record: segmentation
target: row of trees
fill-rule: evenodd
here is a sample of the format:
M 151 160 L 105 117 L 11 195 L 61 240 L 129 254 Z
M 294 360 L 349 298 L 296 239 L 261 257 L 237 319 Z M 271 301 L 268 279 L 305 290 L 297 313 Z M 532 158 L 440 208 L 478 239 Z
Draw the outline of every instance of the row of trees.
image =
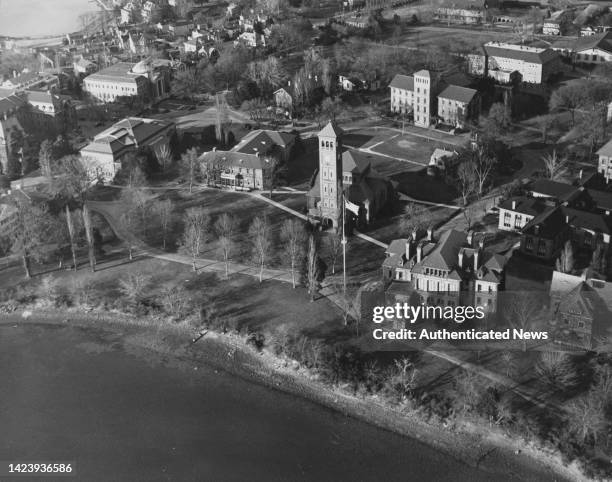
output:
M 241 236 L 238 230 L 238 220 L 231 214 L 223 213 L 213 222 L 207 211 L 199 206 L 187 210 L 183 216 L 184 228 L 180 249 L 191 257 L 193 270 L 197 271 L 197 260 L 203 253 L 207 244 L 216 239 L 218 246 L 218 250 L 225 265 L 225 276 L 229 276 L 230 264 L 234 257 Z M 319 242 L 313 233 L 308 233 L 304 223 L 295 219 L 288 219 L 282 225 L 280 231 L 280 244 L 281 258 L 290 270 L 294 289 L 300 281 L 301 274 L 305 274 L 306 285 L 313 301 L 317 287 L 324 273 L 324 268 L 319 256 Z M 265 270 L 269 263 L 276 246 L 270 223 L 266 217 L 256 216 L 248 227 L 249 259 L 259 269 L 258 280 L 262 283 Z

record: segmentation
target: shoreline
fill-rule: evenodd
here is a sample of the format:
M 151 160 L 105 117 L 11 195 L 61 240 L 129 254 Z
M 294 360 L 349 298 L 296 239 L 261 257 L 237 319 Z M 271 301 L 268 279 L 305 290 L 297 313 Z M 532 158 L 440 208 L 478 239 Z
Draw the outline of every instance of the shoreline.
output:
M 210 330 L 195 344 L 186 333 L 187 325 L 170 324 L 166 318 L 146 319 L 118 312 L 88 312 L 81 309 L 58 310 L 47 307 L 32 306 L 19 309 L 12 313 L 0 315 L 0 326 L 27 324 L 60 326 L 90 330 L 121 336 L 122 350 L 153 363 L 175 364 L 180 369 L 197 369 L 203 365 L 209 369 L 220 370 L 243 379 L 311 402 L 347 416 L 412 439 L 451 456 L 458 461 L 491 474 L 512 474 L 520 480 L 539 480 L 532 475 L 537 471 L 550 475 L 550 471 L 563 480 L 588 480 L 575 464 L 565 465 L 558 454 L 510 436 L 495 426 L 489 427 L 467 421 L 458 426 L 424 421 L 419 413 L 404 407 L 394 407 L 381 403 L 376 396 L 355 396 L 340 387 L 332 387 L 323 383 L 307 369 L 300 367 L 297 362 L 279 357 L 266 350 L 259 352 L 246 343 L 244 335 L 223 334 Z M 102 340 L 100 344 L 111 350 L 108 340 Z M 155 321 L 160 322 L 155 333 L 151 326 Z

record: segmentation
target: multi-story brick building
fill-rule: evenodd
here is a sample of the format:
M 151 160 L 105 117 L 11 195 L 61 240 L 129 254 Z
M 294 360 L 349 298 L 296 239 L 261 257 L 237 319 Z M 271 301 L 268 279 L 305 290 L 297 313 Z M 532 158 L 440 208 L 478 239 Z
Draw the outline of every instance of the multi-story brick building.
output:
M 427 238 L 417 240 L 417 234 L 413 232 L 410 238 L 394 240 L 387 249 L 387 256 L 382 265 L 383 282 L 394 284 L 393 291 L 397 301 L 408 301 L 413 293 L 417 294 L 422 302 L 429 305 L 454 306 L 466 304 L 488 307 L 491 312 L 496 310 L 498 292 L 503 286 L 506 259 L 502 256 L 486 250 L 483 237 L 477 240 L 473 234 L 451 229 L 442 233 L 437 241 L 433 238 L 432 231 L 428 230 Z

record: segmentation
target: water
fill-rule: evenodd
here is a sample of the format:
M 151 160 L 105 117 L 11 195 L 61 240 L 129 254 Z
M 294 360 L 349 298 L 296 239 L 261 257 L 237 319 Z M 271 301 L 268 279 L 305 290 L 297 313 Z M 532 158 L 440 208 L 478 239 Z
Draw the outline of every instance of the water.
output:
M 330 481 L 502 481 L 506 479 L 478 471 L 415 441 L 381 430 L 306 401 L 280 393 L 229 375 L 202 368 L 193 372 L 148 363 L 117 348 L 101 350 L 108 339 L 94 332 L 64 327 L 33 325 L 15 327 L 0 324 L 0 459 L 76 460 L 78 477 L 65 480 L 94 481 Z
M 0 0 L 0 35 L 15 36 L 32 36 L 55 35 L 76 31 L 81 27 L 78 18 L 80 14 L 97 11 L 98 5 L 87 0 Z

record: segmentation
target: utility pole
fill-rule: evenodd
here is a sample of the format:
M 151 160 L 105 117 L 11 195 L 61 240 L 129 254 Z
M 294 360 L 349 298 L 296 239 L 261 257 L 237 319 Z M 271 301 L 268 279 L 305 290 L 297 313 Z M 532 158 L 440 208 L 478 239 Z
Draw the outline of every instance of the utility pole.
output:
M 347 243 L 345 231 L 345 209 L 346 211 L 344 191 L 342 194 L 342 239 L 341 243 L 343 248 L 343 296 L 346 301 L 346 245 Z

